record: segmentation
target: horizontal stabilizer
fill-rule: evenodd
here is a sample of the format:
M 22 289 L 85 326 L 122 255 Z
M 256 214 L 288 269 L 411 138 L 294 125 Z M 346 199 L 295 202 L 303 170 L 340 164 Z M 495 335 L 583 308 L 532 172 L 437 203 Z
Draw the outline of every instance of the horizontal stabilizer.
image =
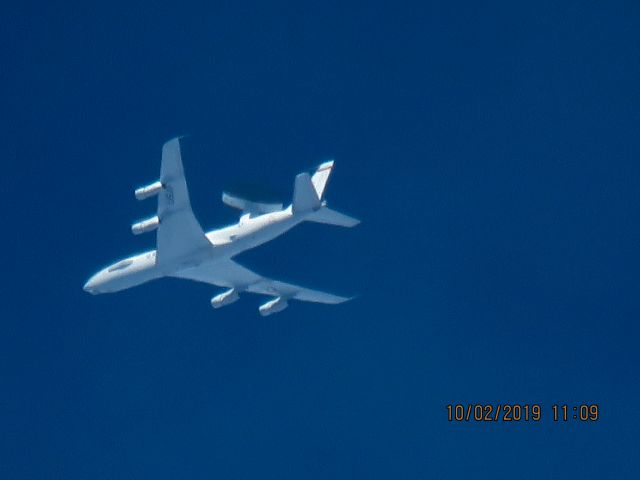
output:
M 324 207 L 306 216 L 306 220 L 321 223 L 346 227 L 353 227 L 360 223 L 360 220 L 346 215 L 326 207 Z
M 333 160 L 326 162 L 318 166 L 311 179 L 318 198 L 322 200 L 325 189 L 331 174 L 332 169 L 334 165 L 334 161 Z
M 255 202 L 240 198 L 231 194 L 224 192 L 222 198 L 223 203 L 231 207 L 241 210 L 245 213 L 248 213 L 255 216 L 282 210 L 283 206 L 281 203 L 267 203 Z

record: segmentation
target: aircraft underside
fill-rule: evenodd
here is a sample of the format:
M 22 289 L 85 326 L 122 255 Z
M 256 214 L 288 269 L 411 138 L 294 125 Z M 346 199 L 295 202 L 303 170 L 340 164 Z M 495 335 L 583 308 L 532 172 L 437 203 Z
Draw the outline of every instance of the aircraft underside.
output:
M 349 298 L 306 288 L 264 277 L 239 264 L 232 259 L 235 255 L 276 238 L 304 220 L 348 227 L 358 225 L 358 220 L 328 208 L 322 197 L 334 162 L 323 162 L 313 174 L 303 173 L 295 177 L 293 204 L 285 208 L 280 204 L 253 202 L 223 193 L 223 203 L 243 211 L 238 223 L 205 234 L 191 209 L 180 153 L 180 141 L 177 137 L 163 146 L 160 180 L 135 191 L 137 200 L 158 197 L 157 212 L 155 216 L 132 225 L 132 233 L 139 234 L 156 231 L 156 249 L 118 261 L 92 276 L 84 287 L 85 291 L 95 294 L 119 291 L 151 280 L 168 276 L 203 282 L 226 289 L 211 299 L 211 304 L 215 309 L 236 302 L 244 292 L 266 295 L 273 298 L 259 307 L 260 315 L 268 315 L 284 310 L 291 300 L 336 304 L 349 300 Z

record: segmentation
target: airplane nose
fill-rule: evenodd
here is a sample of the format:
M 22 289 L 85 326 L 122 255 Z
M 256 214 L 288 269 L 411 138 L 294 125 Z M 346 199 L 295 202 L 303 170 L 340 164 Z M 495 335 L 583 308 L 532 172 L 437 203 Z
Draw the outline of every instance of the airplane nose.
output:
M 93 277 L 87 281 L 83 287 L 83 291 L 96 295 L 94 294 L 98 293 L 96 289 L 96 282 L 94 277 Z

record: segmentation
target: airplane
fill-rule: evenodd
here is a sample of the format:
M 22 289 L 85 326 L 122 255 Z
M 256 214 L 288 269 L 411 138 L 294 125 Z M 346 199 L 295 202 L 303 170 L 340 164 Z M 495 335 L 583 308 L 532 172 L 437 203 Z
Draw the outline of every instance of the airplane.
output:
M 251 201 L 223 192 L 222 201 L 227 205 L 242 211 L 239 221 L 235 224 L 205 233 L 192 211 L 181 156 L 179 136 L 163 145 L 159 180 L 135 190 L 135 198 L 142 200 L 158 196 L 157 215 L 131 225 L 132 233 L 137 235 L 156 230 L 156 249 L 122 259 L 93 275 L 82 288 L 88 293 L 98 294 L 120 291 L 163 277 L 187 279 L 206 283 L 227 289 L 211 298 L 212 308 L 219 308 L 233 303 L 239 299 L 241 293 L 248 292 L 266 295 L 273 298 L 259 307 L 259 314 L 265 316 L 285 310 L 290 300 L 336 304 L 344 302 L 351 298 L 310 289 L 265 277 L 239 264 L 233 259 L 236 255 L 272 240 L 304 221 L 308 221 L 353 228 L 360 221 L 331 209 L 322 197 L 335 162 L 331 161 L 322 163 L 313 174 L 302 173 L 295 176 L 293 201 L 285 209 L 281 203 L 263 203 Z

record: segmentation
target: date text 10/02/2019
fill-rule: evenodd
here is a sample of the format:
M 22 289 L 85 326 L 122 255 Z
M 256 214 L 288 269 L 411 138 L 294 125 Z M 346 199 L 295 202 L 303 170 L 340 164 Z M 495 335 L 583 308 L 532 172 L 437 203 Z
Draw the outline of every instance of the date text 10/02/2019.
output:
M 544 412 L 555 422 L 577 421 L 586 422 L 593 422 L 599 420 L 600 413 L 599 404 L 579 404 L 575 405 L 563 404 L 553 404 L 550 408 L 544 407 L 539 404 L 447 404 L 446 408 L 448 421 L 467 422 L 471 421 L 478 422 L 511 422 L 515 421 L 538 422 L 546 416 Z

